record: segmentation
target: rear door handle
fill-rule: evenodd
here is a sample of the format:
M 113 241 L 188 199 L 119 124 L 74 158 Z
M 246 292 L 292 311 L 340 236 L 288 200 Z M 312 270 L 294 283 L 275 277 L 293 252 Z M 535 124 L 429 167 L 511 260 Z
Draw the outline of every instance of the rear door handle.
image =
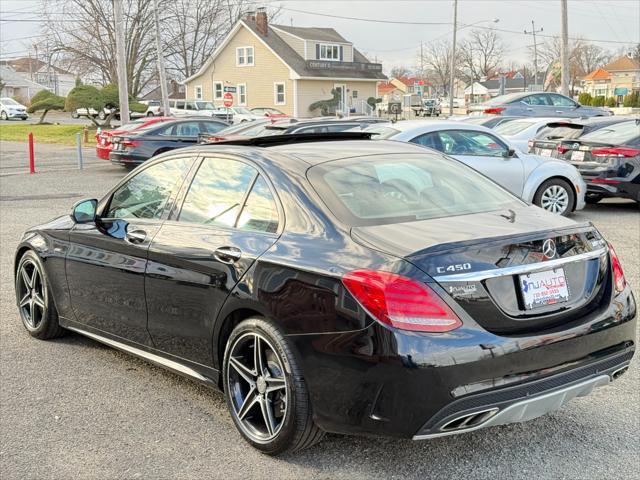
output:
M 214 251 L 213 255 L 215 259 L 223 263 L 230 264 L 237 262 L 241 258 L 242 254 L 241 250 L 235 247 L 227 246 L 223 247 L 220 247 Z
M 559 113 L 564 113 L 564 112 L 560 110 L 557 110 L 554 112 Z
M 131 244 L 142 244 L 145 240 L 147 235 L 145 231 L 141 230 L 134 230 L 130 231 L 127 231 L 125 237 L 125 241 Z

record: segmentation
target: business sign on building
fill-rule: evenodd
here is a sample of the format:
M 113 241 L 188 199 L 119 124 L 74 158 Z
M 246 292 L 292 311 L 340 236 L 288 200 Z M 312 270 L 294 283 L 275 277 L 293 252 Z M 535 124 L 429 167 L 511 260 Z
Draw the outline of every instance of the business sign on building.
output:
M 382 65 L 375 63 L 353 62 L 322 61 L 317 60 L 306 60 L 306 68 L 312 70 L 339 70 L 362 71 L 382 72 Z

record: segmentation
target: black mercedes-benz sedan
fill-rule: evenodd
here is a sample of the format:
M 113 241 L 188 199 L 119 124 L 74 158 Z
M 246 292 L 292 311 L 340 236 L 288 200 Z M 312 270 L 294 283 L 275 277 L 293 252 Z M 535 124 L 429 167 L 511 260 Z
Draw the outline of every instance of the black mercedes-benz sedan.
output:
M 72 330 L 222 390 L 238 432 L 253 446 L 269 455 L 305 448 L 319 441 L 325 432 L 427 439 L 535 418 L 618 378 L 627 368 L 635 350 L 636 303 L 613 248 L 592 225 L 557 216 L 522 201 L 463 164 L 440 153 L 409 143 L 366 140 L 367 134 L 356 132 L 324 135 L 287 135 L 182 149 L 161 155 L 134 170 L 99 200 L 83 200 L 68 214 L 26 231 L 15 254 L 15 293 L 22 322 L 33 338 L 50 339 Z

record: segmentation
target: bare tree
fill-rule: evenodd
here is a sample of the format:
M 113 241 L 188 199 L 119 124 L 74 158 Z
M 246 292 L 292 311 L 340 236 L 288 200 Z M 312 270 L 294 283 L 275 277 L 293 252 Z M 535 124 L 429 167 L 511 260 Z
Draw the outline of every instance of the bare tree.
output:
M 450 65 L 451 53 L 451 42 L 444 40 L 433 42 L 425 45 L 423 51 L 423 56 L 420 63 L 426 67 L 426 76 L 434 87 L 439 91 L 443 93 L 449 90 Z
M 255 8 L 255 4 L 247 0 L 164 0 L 163 5 L 163 16 L 164 38 L 163 42 L 166 54 L 167 68 L 180 78 L 188 77 L 196 73 L 199 69 L 213 53 L 221 41 L 237 21 L 249 11 Z M 273 9 L 268 12 L 271 21 L 278 16 L 279 9 Z
M 115 33 L 112 0 L 50 0 L 45 2 L 43 15 L 45 30 L 53 44 L 52 50 L 64 56 L 68 63 L 74 65 L 75 69 L 96 77 L 101 77 L 104 83 L 117 83 L 117 73 L 115 55 Z M 153 76 L 154 45 L 152 0 L 125 0 L 124 6 L 126 58 L 127 62 L 127 80 L 129 91 L 132 95 L 139 95 L 145 88 Z
M 399 77 L 407 77 L 411 75 L 412 73 L 411 69 L 408 67 L 403 65 L 399 65 L 392 68 L 390 72 L 390 77 L 398 78 Z
M 583 74 L 587 74 L 608 63 L 611 58 L 611 53 L 608 51 L 597 45 L 588 43 L 584 43 L 578 47 L 576 54 L 576 62 Z
M 503 57 L 505 49 L 502 41 L 500 37 L 494 30 L 475 29 L 470 32 L 469 37 L 461 42 L 459 64 L 462 75 L 470 82 L 484 76 L 489 77 L 496 72 Z
M 560 64 L 561 38 L 554 37 L 541 45 L 538 49 L 538 54 L 541 61 L 539 65 L 543 67 L 542 71 L 546 68 L 547 74 L 547 78 L 545 82 L 545 90 L 556 89 L 560 84 L 561 79 Z M 568 48 L 569 56 L 569 80 L 570 90 L 573 92 L 578 81 L 578 79 L 588 72 L 583 71 L 579 61 L 580 53 L 584 45 L 583 40 L 577 39 L 575 40 L 570 40 Z

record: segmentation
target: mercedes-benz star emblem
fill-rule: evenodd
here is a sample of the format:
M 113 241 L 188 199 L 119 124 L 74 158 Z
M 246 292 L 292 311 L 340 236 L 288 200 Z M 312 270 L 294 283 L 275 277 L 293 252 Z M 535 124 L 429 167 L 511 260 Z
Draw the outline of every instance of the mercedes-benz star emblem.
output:
M 550 259 L 554 258 L 556 254 L 556 245 L 553 239 L 548 239 L 543 243 L 542 252 L 545 258 Z
M 572 147 L 572 148 L 577 150 L 579 148 L 580 144 L 578 143 L 574 143 Z

